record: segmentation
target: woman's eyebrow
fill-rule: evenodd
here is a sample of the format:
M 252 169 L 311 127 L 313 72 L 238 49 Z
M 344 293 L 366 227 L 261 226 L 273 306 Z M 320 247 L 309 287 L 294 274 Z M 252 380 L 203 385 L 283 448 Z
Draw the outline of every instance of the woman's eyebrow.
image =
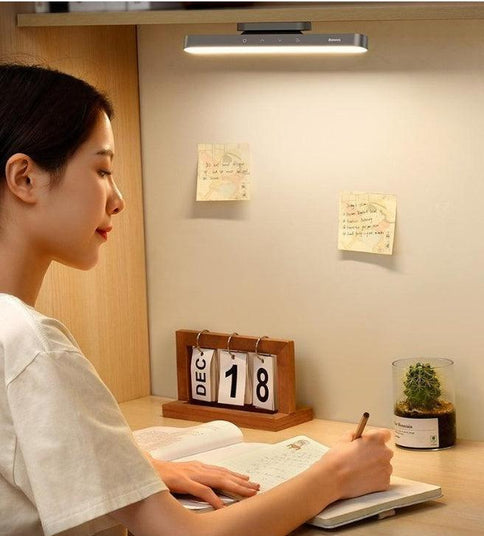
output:
M 110 156 L 108 157 L 112 158 L 114 157 L 114 154 L 112 150 L 110 149 L 102 149 L 98 151 L 97 150 L 96 155 L 106 156 Z

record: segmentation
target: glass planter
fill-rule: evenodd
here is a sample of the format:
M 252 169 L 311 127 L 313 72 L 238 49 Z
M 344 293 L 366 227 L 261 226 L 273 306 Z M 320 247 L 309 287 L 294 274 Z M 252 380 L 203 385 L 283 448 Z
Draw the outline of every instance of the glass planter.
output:
M 453 369 L 454 365 L 452 360 L 444 358 L 416 358 L 398 360 L 392 363 L 393 375 L 394 414 L 395 444 L 401 447 L 419 449 L 440 449 L 449 447 L 455 444 L 456 438 L 456 419 Z

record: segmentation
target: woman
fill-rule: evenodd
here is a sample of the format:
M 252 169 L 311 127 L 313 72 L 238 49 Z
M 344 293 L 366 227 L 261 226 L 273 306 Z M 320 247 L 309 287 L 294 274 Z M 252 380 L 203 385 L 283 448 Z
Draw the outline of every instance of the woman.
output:
M 257 486 L 244 475 L 197 463 L 182 465 L 151 461 L 137 447 L 115 401 L 62 323 L 38 313 L 34 307 L 45 274 L 52 260 L 83 270 L 93 267 L 113 225 L 113 217 L 123 210 L 124 202 L 112 176 L 114 143 L 111 125 L 112 108 L 107 99 L 87 83 L 62 73 L 33 66 L 0 65 L 0 255 L 0 524 L 0 533 L 12 535 L 93 534 L 120 522 L 136 535 L 274 535 L 287 533 L 335 500 L 389 487 L 391 451 L 384 445 L 390 434 L 385 431 L 372 431 L 356 441 L 346 438 L 306 472 L 267 493 L 255 497 Z M 168 490 L 197 494 L 217 508 L 222 505 L 210 488 L 222 488 L 250 498 L 235 505 L 198 516 L 186 510 L 172 497 Z M 304 501 L 294 501 L 293 497 L 305 497 Z

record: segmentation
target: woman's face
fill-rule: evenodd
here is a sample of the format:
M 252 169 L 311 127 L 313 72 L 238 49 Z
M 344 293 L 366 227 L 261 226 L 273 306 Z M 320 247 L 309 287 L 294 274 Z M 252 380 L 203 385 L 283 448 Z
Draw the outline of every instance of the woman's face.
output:
M 41 224 L 36 233 L 36 243 L 40 252 L 52 260 L 81 269 L 89 269 L 97 263 L 100 247 L 108 238 L 108 234 L 112 227 L 112 216 L 124 209 L 124 202 L 120 193 L 115 184 L 112 173 L 114 150 L 114 140 L 110 122 L 106 114 L 101 113 L 91 135 L 79 148 L 68 162 L 60 183 L 52 187 L 46 183 L 43 189 L 39 207 L 42 212 Z

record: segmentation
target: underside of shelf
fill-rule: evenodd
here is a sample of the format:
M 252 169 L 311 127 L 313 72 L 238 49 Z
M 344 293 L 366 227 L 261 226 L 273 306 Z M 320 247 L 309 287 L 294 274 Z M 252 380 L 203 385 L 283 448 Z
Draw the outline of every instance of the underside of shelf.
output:
M 386 3 L 380 2 L 365 3 L 359 2 L 336 5 L 333 1 L 325 4 L 321 2 L 310 5 L 267 7 L 253 7 L 234 9 L 198 9 L 151 11 L 47 13 L 18 13 L 17 18 L 18 27 L 76 26 L 95 25 L 134 25 L 157 24 L 208 24 L 219 23 L 301 21 L 321 22 L 344 21 L 436 20 L 480 19 L 484 18 L 484 5 L 479 2 L 468 2 L 464 4 L 457 2 L 405 2 Z

